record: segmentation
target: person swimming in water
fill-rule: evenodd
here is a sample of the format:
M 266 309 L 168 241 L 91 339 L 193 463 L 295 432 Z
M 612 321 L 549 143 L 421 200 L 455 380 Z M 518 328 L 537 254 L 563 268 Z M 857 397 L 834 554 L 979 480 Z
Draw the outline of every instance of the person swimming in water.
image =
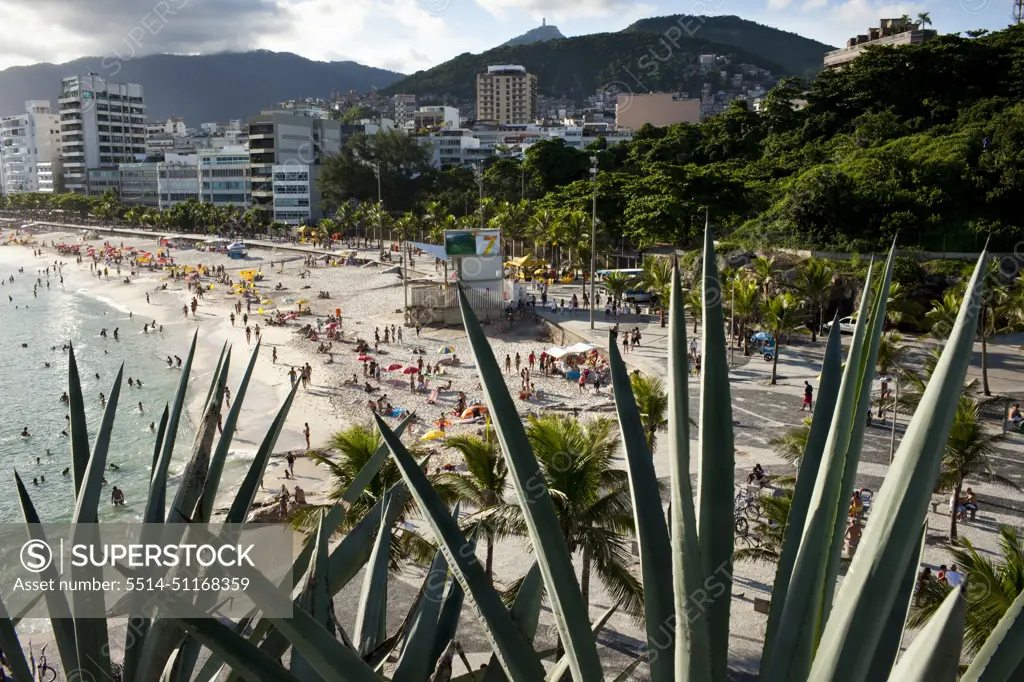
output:
M 144 410 L 141 402 L 142 401 L 138 402 L 138 409 L 140 413 L 140 414 L 144 414 Z
M 123 491 L 116 486 L 113 486 L 112 490 L 111 499 L 111 503 L 115 506 L 125 506 L 125 500 Z
M 70 467 L 66 467 L 62 472 L 62 476 L 68 476 L 70 471 Z
M 68 392 L 64 392 L 60 398 L 60 402 L 67 404 L 69 403 L 69 397 L 67 393 Z
M 24 427 L 20 434 L 20 437 L 25 438 L 27 438 L 31 436 L 27 428 L 28 427 Z

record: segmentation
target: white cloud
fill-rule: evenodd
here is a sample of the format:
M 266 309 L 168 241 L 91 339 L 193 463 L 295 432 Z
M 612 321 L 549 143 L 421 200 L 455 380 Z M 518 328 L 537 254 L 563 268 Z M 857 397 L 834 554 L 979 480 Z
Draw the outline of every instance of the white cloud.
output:
M 475 0 L 476 4 L 487 11 L 498 19 L 508 18 L 512 13 L 525 13 L 535 18 L 545 17 L 554 22 L 576 19 L 603 18 L 621 15 L 634 10 L 636 3 L 625 0 Z M 427 2 L 440 3 L 446 0 L 423 0 Z
M 828 0 L 806 0 L 801 8 L 805 11 L 807 11 L 824 7 L 828 4 Z
M 767 10 L 779 10 L 787 8 L 791 4 L 791 0 L 767 0 Z

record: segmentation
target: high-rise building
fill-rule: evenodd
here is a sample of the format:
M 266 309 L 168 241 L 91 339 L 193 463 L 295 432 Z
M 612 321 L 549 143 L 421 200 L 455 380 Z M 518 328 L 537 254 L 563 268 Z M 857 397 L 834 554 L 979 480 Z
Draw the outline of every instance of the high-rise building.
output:
M 537 105 L 537 76 L 527 73 L 525 67 L 517 65 L 493 65 L 487 67 L 487 72 L 477 74 L 477 120 L 494 122 L 502 124 L 518 124 L 533 123 L 536 117 Z
M 219 206 L 231 204 L 240 209 L 247 207 L 251 204 L 250 153 L 244 146 L 199 150 L 200 190 L 199 200 Z
M 64 184 L 68 191 L 81 194 L 94 193 L 98 187 L 112 188 L 102 173 L 92 174 L 97 178 L 105 178 L 101 183 L 90 183 L 89 169 L 102 170 L 117 169 L 119 164 L 136 162 L 145 154 L 146 134 L 146 108 L 142 86 L 137 84 L 108 82 L 96 74 L 62 78 L 62 89 L 59 101 L 60 113 L 61 153 L 64 169 Z
M 392 100 L 393 112 L 393 117 L 396 127 L 401 128 L 405 127 L 406 122 L 411 121 L 416 110 L 416 94 L 404 94 L 400 93 L 393 96 Z
M 279 166 L 294 168 L 298 172 L 303 167 L 318 166 L 325 156 L 340 152 L 344 134 L 342 124 L 338 121 L 309 117 L 278 109 L 270 109 L 248 118 L 252 205 L 261 211 L 268 222 L 274 218 L 274 176 Z M 314 206 L 310 216 L 313 221 L 321 217 L 320 207 Z
M 59 117 L 50 111 L 50 102 L 42 99 L 25 102 L 25 113 L 0 119 L 0 185 L 6 193 L 12 194 L 41 191 L 39 179 L 40 164 L 48 164 L 58 158 L 60 149 L 60 132 Z

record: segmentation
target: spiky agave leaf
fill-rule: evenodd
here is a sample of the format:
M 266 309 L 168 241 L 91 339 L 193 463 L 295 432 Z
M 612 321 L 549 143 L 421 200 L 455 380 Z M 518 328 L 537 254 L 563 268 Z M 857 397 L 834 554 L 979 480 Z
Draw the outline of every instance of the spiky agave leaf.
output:
M 387 587 L 391 539 L 391 524 L 389 520 L 392 501 L 386 500 L 380 515 L 380 526 L 364 579 L 357 612 L 354 639 L 359 655 L 366 656 L 386 637 Z
M 961 588 L 951 590 L 942 604 L 897 663 L 888 679 L 892 682 L 934 682 L 944 680 L 952 682 L 958 675 L 966 605 L 966 580 Z
M 704 569 L 697 529 L 697 520 L 690 475 L 690 428 L 688 379 L 689 369 L 687 351 L 685 310 L 678 261 L 675 262 L 672 274 L 668 339 L 668 376 L 672 378 L 669 385 L 668 426 L 667 442 L 670 452 L 671 474 L 671 501 L 670 508 L 672 552 L 673 608 L 674 627 L 662 620 L 648 621 L 647 628 L 648 650 L 657 651 L 656 661 L 669 660 L 659 643 L 671 628 L 674 641 L 673 673 L 677 682 L 702 682 L 711 680 L 711 657 L 708 621 L 701 613 L 693 613 L 692 597 L 699 593 L 706 593 Z
M 771 682 L 806 679 L 813 657 L 821 622 L 824 581 L 835 522 L 836 502 L 842 482 L 844 460 L 857 403 L 859 383 L 859 359 L 864 351 L 873 263 L 867 273 L 856 326 L 839 390 L 839 397 L 824 449 L 797 552 L 768 667 L 762 667 L 762 679 Z
M 657 646 L 658 639 L 666 639 L 658 630 L 659 625 L 670 623 L 673 617 L 673 595 L 672 574 L 665 568 L 673 562 L 669 533 L 661 502 L 659 486 L 653 463 L 653 454 L 648 446 L 627 370 L 617 348 L 616 331 L 610 331 L 609 358 L 613 394 L 626 458 L 641 567 L 646 622 L 655 626 L 648 630 L 648 647 Z M 654 682 L 672 682 L 673 641 L 669 639 L 664 651 L 651 665 L 651 677 Z
M 7 664 L 16 680 L 30 681 L 34 679 L 15 629 L 15 624 L 11 618 L 1 598 L 0 600 L 0 651 L 3 651 L 7 660 Z M 73 661 L 73 658 L 64 658 L 65 662 Z
M 469 544 L 433 488 L 423 471 L 383 420 L 376 416 L 376 423 L 396 462 L 408 487 L 430 527 L 454 574 L 476 606 L 491 645 L 507 675 L 513 680 L 538 680 L 543 678 L 543 670 L 533 651 L 516 627 L 475 555 L 467 552 Z
M 443 552 L 438 550 L 428 571 L 428 578 L 425 584 L 425 591 L 417 609 L 407 640 L 392 676 L 392 682 L 419 682 L 427 677 L 436 664 L 436 659 L 432 657 L 439 614 L 446 581 L 448 568 Z
M 304 578 L 304 583 L 296 602 L 296 607 L 309 614 L 313 620 L 326 630 L 331 636 L 335 635 L 335 620 L 333 610 L 333 600 L 329 590 L 327 575 L 329 550 L 328 546 L 330 534 L 324 526 L 322 514 L 314 538 L 314 559 Z M 298 651 L 293 651 L 289 663 L 289 670 L 301 679 L 315 679 L 315 670 L 306 658 Z
M 511 617 L 528 642 L 533 642 L 536 634 L 542 602 L 543 592 L 543 583 L 538 564 L 535 561 L 522 579 L 510 610 Z M 499 663 L 496 655 L 492 654 L 482 678 L 481 682 L 506 682 L 507 678 Z
M 516 492 L 537 558 L 560 636 L 564 644 L 574 678 L 580 680 L 598 680 L 603 676 L 595 642 L 590 631 L 589 616 L 543 475 L 488 341 L 463 291 L 460 286 L 459 299 L 463 320 L 498 440 L 505 455 L 510 479 Z M 510 660 L 502 660 L 507 672 Z M 491 627 L 504 627 L 495 623 Z
M 975 656 L 967 670 L 961 678 L 961 682 L 1007 682 L 1021 679 L 1024 674 L 1024 601 L 1024 590 L 1014 600 Z
M 836 405 L 842 373 L 842 346 L 838 312 L 827 339 L 822 365 L 821 376 L 809 434 L 802 459 L 788 517 L 782 546 L 771 593 L 771 600 L 761 664 L 761 670 L 769 670 L 774 646 L 775 635 L 786 599 L 793 567 L 802 537 L 807 514 Z
M 567 656 L 562 656 L 548 672 L 546 678 L 547 682 L 559 682 L 569 669 L 569 661 Z M 620 602 L 616 602 L 603 613 L 594 623 L 592 627 L 592 632 L 596 641 L 597 636 L 607 623 L 610 618 L 619 608 Z
M 697 527 L 704 578 L 709 581 L 713 580 L 717 590 L 701 616 L 707 620 L 711 679 L 724 680 L 727 668 L 732 582 L 732 558 L 734 547 L 733 491 L 735 468 L 734 439 L 726 337 L 722 307 L 723 285 L 719 277 L 716 257 L 710 226 L 705 227 L 703 278 L 703 322 L 701 388 L 699 415 Z
M 877 614 L 890 612 L 898 591 L 898 582 L 891 579 L 893 566 L 905 566 L 911 554 L 917 550 L 917 536 L 923 523 L 960 394 L 963 380 L 972 355 L 983 285 L 980 279 L 987 253 L 979 260 L 954 327 L 930 382 L 906 431 L 889 472 L 872 506 L 872 513 L 821 640 L 811 673 L 814 680 L 856 682 L 865 680 L 870 663 L 878 648 L 881 631 L 877 624 Z M 870 627 L 863 619 L 871 619 Z

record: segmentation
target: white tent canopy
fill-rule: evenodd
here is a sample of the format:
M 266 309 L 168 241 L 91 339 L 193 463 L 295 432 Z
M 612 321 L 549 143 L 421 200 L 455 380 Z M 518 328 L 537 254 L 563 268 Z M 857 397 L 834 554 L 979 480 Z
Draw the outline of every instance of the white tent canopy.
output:
M 564 349 L 567 354 L 579 354 L 586 353 L 596 348 L 594 344 L 584 342 L 580 342 L 567 347 Z
M 551 347 L 553 348 L 546 349 L 545 352 L 548 356 L 558 359 L 562 357 L 567 354 L 567 350 L 559 347 Z

